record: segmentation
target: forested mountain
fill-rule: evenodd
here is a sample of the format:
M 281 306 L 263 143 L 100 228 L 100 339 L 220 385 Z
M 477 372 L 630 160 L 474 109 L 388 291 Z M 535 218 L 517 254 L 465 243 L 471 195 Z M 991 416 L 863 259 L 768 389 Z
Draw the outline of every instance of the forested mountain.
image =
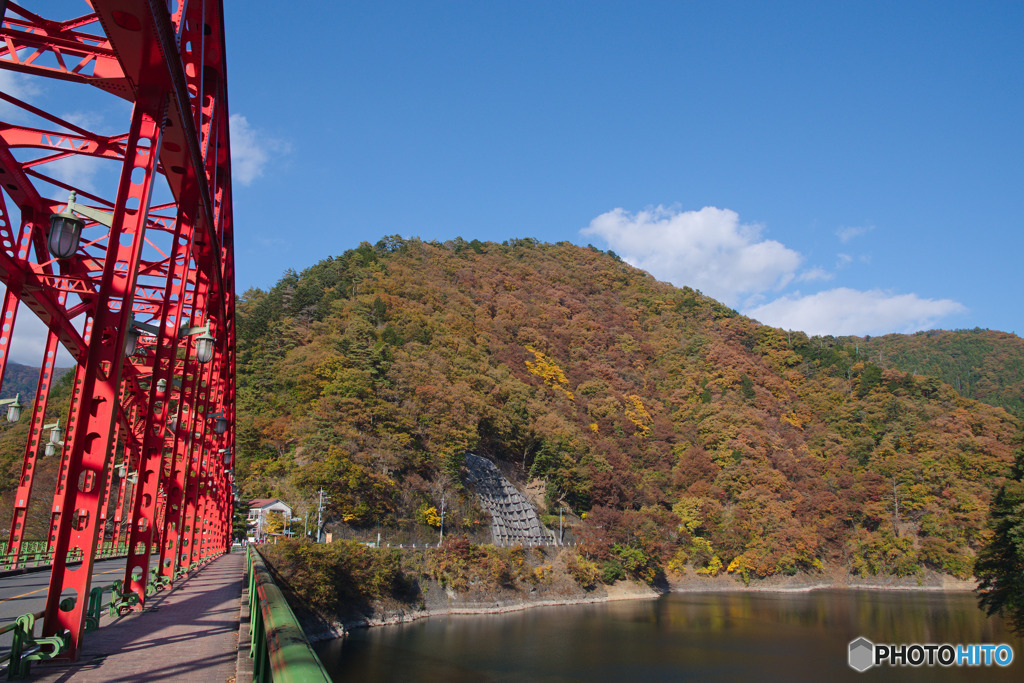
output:
M 302 508 L 321 486 L 330 497 L 331 520 L 345 528 L 381 530 L 386 534 L 436 524 L 443 497 L 447 505 L 446 532 L 472 533 L 484 519 L 457 479 L 466 450 L 490 457 L 521 483 L 542 481 L 548 513 L 564 506 L 581 521 L 576 530 L 590 555 L 642 577 L 686 567 L 708 574 L 730 571 L 746 579 L 835 565 L 860 573 L 914 574 L 927 567 L 966 578 L 987 534 L 985 521 L 991 498 L 1009 470 L 1020 421 L 1005 410 L 966 398 L 938 379 L 900 371 L 855 344 L 764 327 L 689 288 L 673 288 L 597 249 L 519 239 L 500 244 L 456 241 L 439 244 L 391 237 L 321 262 L 300 274 L 289 273 L 270 291 L 250 290 L 238 299 L 238 473 L 245 496 L 283 495 Z
M 34 399 L 40 368 L 29 366 L 13 362 L 8 362 L 3 378 L 3 383 L 0 389 L 0 399 L 12 398 L 19 396 L 23 405 L 30 405 Z M 54 368 L 54 381 L 58 381 L 72 368 Z
M 895 367 L 904 371 L 936 377 L 955 388 L 961 395 L 1004 408 L 1024 419 L 1024 339 L 1013 334 L 991 330 L 975 329 L 950 331 L 937 330 L 920 332 L 910 335 L 892 334 L 874 338 L 841 337 L 836 341 L 843 346 L 854 346 L 859 356 L 885 367 Z

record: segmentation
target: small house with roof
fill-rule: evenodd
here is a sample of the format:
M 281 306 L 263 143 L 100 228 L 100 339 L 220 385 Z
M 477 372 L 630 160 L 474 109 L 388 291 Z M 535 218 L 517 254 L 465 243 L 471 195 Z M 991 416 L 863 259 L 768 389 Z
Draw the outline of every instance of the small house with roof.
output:
M 267 519 L 273 514 L 279 514 L 286 520 L 290 520 L 292 516 L 292 508 L 278 498 L 261 498 L 249 501 L 249 509 L 247 518 L 248 536 L 249 543 L 264 540 L 267 534 Z

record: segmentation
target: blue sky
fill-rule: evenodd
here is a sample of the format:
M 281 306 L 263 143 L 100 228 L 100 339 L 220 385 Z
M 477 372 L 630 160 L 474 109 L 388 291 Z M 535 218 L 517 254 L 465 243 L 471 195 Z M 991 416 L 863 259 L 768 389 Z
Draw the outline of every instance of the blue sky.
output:
M 663 280 L 700 289 L 769 324 L 821 333 L 879 333 L 937 327 L 985 327 L 1022 332 L 1016 264 L 1024 244 L 1024 82 L 1024 7 L 1019 3 L 440 2 L 308 3 L 286 12 L 230 0 L 226 3 L 231 108 L 238 125 L 234 134 L 238 288 L 271 286 L 287 267 L 301 270 L 320 258 L 389 234 L 444 240 L 458 236 L 499 241 L 522 236 L 608 247 Z M 248 171 L 248 147 L 264 152 L 264 165 Z
M 441 241 L 458 237 L 498 241 L 524 236 L 609 248 L 663 281 L 694 287 L 767 324 L 822 334 L 873 334 L 974 326 L 1024 333 L 1017 268 L 1024 245 L 1024 46 L 1024 5 L 1018 2 L 488 2 L 271 2 L 225 0 L 234 176 L 237 288 L 270 288 L 288 268 L 299 271 L 326 257 L 391 234 Z M 101 122 L 120 110 L 99 104 L 78 114 Z

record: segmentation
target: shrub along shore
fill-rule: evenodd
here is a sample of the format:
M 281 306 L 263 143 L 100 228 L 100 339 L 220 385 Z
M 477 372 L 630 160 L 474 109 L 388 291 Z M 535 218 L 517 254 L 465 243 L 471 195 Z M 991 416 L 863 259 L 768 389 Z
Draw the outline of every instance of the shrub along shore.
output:
M 340 637 L 349 629 L 407 622 L 436 615 L 502 613 L 543 606 L 580 604 L 613 600 L 653 598 L 665 592 L 798 591 L 840 588 L 902 590 L 973 590 L 976 583 L 925 570 L 913 576 L 855 575 L 843 569 L 824 567 L 820 570 L 744 582 L 742 576 L 722 570 L 716 575 L 701 575 L 689 568 L 667 572 L 627 566 L 587 555 L 583 548 L 505 548 L 473 544 L 461 538 L 448 538 L 439 548 L 421 549 L 374 548 L 355 541 L 340 541 L 328 544 L 288 541 L 260 548 L 314 641 Z

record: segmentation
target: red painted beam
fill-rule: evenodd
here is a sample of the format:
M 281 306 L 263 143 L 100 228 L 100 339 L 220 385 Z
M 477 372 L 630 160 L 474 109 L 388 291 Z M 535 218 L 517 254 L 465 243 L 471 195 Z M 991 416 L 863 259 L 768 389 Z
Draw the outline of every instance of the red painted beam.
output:
M 54 555 L 43 633 L 70 632 L 74 658 L 81 638 L 89 573 L 116 484 L 113 541 L 131 540 L 130 569 L 146 571 L 151 546 L 161 546 L 161 572 L 173 579 L 174 570 L 228 549 L 231 501 L 224 461 L 216 449 L 233 444 L 234 430 L 215 438 L 206 415 L 217 411 L 234 421 L 234 281 L 228 114 L 222 4 L 217 0 L 182 0 L 172 17 L 164 0 L 91 0 L 95 13 L 67 19 L 49 19 L 8 1 L 0 30 L 0 67 L 30 76 L 90 85 L 133 103 L 132 119 L 118 136 L 99 135 L 2 92 L 0 98 L 44 123 L 0 122 L 0 280 L 9 291 L 10 329 L 0 336 L 0 370 L 7 359 L 17 303 L 25 303 L 51 331 L 50 348 L 60 342 L 78 362 L 48 539 Z M 57 262 L 46 249 L 50 214 L 62 209 L 71 190 L 77 191 L 77 202 L 111 214 L 111 218 L 86 223 L 87 236 L 72 258 Z M 20 543 L 40 444 L 49 384 L 41 382 L 32 411 L 32 431 L 26 449 L 11 538 Z M 91 193 L 66 181 L 57 162 L 80 157 L 106 158 L 123 166 L 117 186 Z M 196 363 L 194 338 L 178 338 L 180 322 L 209 326 L 217 342 L 211 365 Z M 157 334 L 142 334 L 137 352 L 126 362 L 122 348 L 132 321 L 157 325 Z M 115 480 L 109 460 L 120 438 L 124 445 L 124 463 L 140 477 L 131 491 L 125 477 Z M 150 206 L 151 189 L 165 183 L 174 201 L 158 207 Z M 69 549 L 82 550 L 84 570 L 70 571 L 63 561 Z M 6 196 L 16 207 L 22 222 L 16 230 L 2 204 Z M 75 608 L 65 613 L 56 607 L 66 592 L 79 597 Z M 178 435 L 168 438 L 164 428 L 170 415 L 178 416 Z M 137 581 L 132 588 L 145 600 L 145 586 Z M 155 388 L 162 379 L 168 388 L 161 397 Z M 175 459 L 165 469 L 164 449 Z

